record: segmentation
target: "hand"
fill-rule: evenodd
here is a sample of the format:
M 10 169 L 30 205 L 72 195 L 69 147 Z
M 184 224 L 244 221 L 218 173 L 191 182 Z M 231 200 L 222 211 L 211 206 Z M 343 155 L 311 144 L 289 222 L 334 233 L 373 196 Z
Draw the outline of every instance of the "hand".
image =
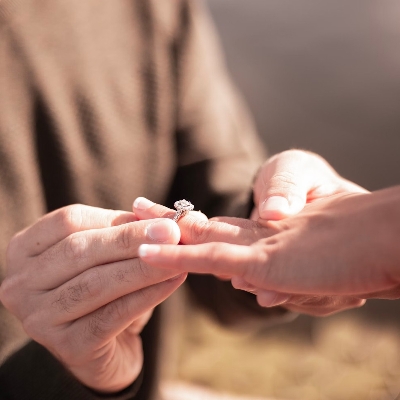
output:
M 161 270 L 149 266 L 137 257 L 137 248 L 144 243 L 164 243 L 177 244 L 181 236 L 176 222 L 166 220 L 138 221 L 133 213 L 100 209 L 81 205 L 74 205 L 53 212 L 45 216 L 32 226 L 17 234 L 10 242 L 7 254 L 7 275 L 0 288 L 0 300 L 22 323 L 28 335 L 48 349 L 84 384 L 98 391 L 111 392 L 122 390 L 136 379 L 142 367 L 142 348 L 139 334 L 150 317 L 154 307 L 170 295 L 185 279 L 186 275 L 172 270 Z
M 263 164 L 257 175 L 254 186 L 254 201 L 256 206 L 250 219 L 256 220 L 260 217 L 267 220 L 278 220 L 296 214 L 302 210 L 307 203 L 341 193 L 368 193 L 365 189 L 343 178 L 321 157 L 314 153 L 298 150 L 289 150 L 275 155 Z
M 380 268 L 383 261 L 382 250 L 376 250 L 378 244 L 386 240 L 390 249 L 390 238 L 399 236 L 386 229 L 388 218 L 383 218 L 380 208 L 390 201 L 381 200 L 384 196 L 378 193 L 371 194 L 358 194 L 338 195 L 310 204 L 299 214 L 281 221 L 252 221 L 234 218 L 214 218 L 208 221 L 198 219 L 194 212 L 180 219 L 181 241 L 186 246 L 141 246 L 141 258 L 151 265 L 188 272 L 205 273 L 230 277 L 233 285 L 237 288 L 254 292 L 260 304 L 267 307 L 281 304 L 292 310 L 315 315 L 326 315 L 348 308 L 361 306 L 367 297 L 397 296 L 398 281 L 389 270 Z M 141 208 L 134 208 L 137 218 L 173 217 L 174 211 L 146 200 Z M 400 204 L 400 200 L 392 196 L 394 205 Z M 385 252 L 389 260 L 393 250 Z

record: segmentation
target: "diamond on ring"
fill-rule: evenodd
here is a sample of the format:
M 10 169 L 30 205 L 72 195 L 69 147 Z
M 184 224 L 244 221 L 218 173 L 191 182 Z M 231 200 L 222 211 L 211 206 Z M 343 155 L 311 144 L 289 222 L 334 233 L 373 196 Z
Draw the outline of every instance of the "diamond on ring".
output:
M 176 222 L 190 211 L 194 210 L 194 206 L 191 202 L 184 199 L 182 200 L 176 201 L 174 204 L 175 209 L 177 210 L 175 215 L 172 219 Z

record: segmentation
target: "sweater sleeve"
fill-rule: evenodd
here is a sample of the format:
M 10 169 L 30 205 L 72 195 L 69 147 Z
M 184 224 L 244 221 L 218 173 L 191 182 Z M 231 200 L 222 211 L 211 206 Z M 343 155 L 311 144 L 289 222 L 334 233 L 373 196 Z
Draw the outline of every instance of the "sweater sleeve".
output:
M 118 393 L 110 395 L 97 393 L 83 385 L 72 376 L 54 356 L 38 343 L 31 341 L 12 355 L 0 368 L 0 400 L 21 400 L 25 399 L 56 400 L 69 400 L 73 399 L 100 400 L 106 399 L 111 400 L 124 400 L 134 398 L 139 389 L 142 378 L 142 373 L 134 383 L 124 390 Z M 32 368 L 35 364 L 37 368 Z
M 209 217 L 218 215 L 244 217 L 249 217 L 249 209 L 252 202 L 251 185 L 258 168 L 266 156 L 264 147 L 256 133 L 253 123 L 246 108 L 231 83 L 224 65 L 218 43 L 204 9 L 196 2 L 189 0 L 184 2 L 181 14 L 181 30 L 176 45 L 179 108 L 178 117 L 177 146 L 179 165 L 168 202 L 170 207 L 176 199 L 186 198 Z M 191 276 L 187 280 L 191 293 L 198 304 L 204 307 L 222 323 L 241 327 L 252 326 L 264 326 L 277 319 L 281 321 L 283 316 L 289 316 L 288 312 L 280 307 L 269 309 L 260 307 L 254 295 L 233 289 L 230 282 L 223 282 L 211 276 Z

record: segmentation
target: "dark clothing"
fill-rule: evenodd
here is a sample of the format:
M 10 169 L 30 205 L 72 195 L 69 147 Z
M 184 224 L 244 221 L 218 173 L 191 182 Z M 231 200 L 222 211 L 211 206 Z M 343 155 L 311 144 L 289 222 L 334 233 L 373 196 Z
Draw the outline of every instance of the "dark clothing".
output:
M 0 279 L 4 279 L 6 246 L 12 235 L 35 221 L 44 213 L 72 203 L 82 203 L 99 207 L 131 210 L 131 203 L 138 196 L 145 196 L 156 202 L 169 205 L 182 197 L 190 200 L 207 215 L 243 215 L 253 176 L 263 157 L 263 151 L 248 117 L 225 73 L 209 22 L 196 2 L 189 0 L 67 0 L 1 0 L 0 8 Z M 93 399 L 101 397 L 78 383 L 48 351 L 38 344 L 27 339 L 18 321 L 0 305 L 0 399 Z M 224 322 L 240 324 L 257 315 L 266 316 L 269 312 L 257 306 L 254 298 L 210 277 L 191 277 L 188 282 L 194 297 Z M 162 307 L 158 307 L 142 334 L 145 360 L 141 377 L 124 393 L 118 394 L 116 398 L 156 399 L 158 343 L 162 335 Z

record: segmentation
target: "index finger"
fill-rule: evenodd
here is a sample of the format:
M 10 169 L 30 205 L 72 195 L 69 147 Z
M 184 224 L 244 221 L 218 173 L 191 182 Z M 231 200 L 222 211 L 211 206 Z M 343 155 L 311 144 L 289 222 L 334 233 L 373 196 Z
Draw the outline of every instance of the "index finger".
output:
M 54 211 L 44 216 L 35 223 L 19 233 L 15 237 L 14 243 L 19 251 L 23 251 L 29 256 L 36 256 L 73 233 L 88 230 L 106 228 L 130 222 L 134 222 L 138 220 L 136 216 L 131 212 L 105 209 L 78 204 L 74 204 Z
M 144 244 L 139 247 L 138 252 L 140 258 L 153 267 L 172 269 L 183 272 L 190 272 L 202 274 L 224 275 L 229 277 L 238 276 L 249 279 L 254 267 L 264 263 L 266 261 L 261 259 L 262 253 L 256 251 L 252 246 L 243 246 L 225 243 L 208 243 L 204 244 L 179 246 L 169 245 L 150 245 Z

